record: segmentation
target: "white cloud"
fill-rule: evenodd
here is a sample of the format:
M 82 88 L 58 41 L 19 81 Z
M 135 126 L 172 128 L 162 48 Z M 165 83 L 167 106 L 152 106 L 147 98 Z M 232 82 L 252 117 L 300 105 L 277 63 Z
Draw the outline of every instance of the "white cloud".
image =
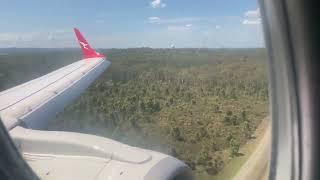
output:
M 19 39 L 18 35 L 10 33 L 0 33 L 0 42 L 3 41 L 1 42 L 11 41 L 15 41 Z
M 32 41 L 38 37 L 39 37 L 39 33 L 37 32 L 25 32 L 23 33 L 0 33 L 0 42 L 2 43 L 19 42 L 28 42 Z M 47 39 L 47 37 L 44 37 L 44 39 Z
M 72 33 L 71 29 L 57 29 L 59 30 L 54 30 L 48 33 L 44 32 L 39 32 L 38 36 L 39 36 L 40 39 L 47 34 L 48 34 L 47 37 L 48 40 L 63 40 L 67 38 L 70 38 Z
M 250 10 L 246 11 L 244 15 L 246 16 L 244 17 L 251 18 L 260 18 L 260 9 L 258 8 L 254 10 Z
M 242 24 L 247 25 L 257 25 L 261 24 L 261 19 L 259 18 L 257 19 L 250 19 L 252 20 L 248 19 L 244 19 L 242 22 Z
M 44 31 L 22 32 L 14 32 L 6 33 L 4 32 L 0 33 L 0 47 L 73 47 L 76 45 L 72 31 L 69 29 L 58 29 L 48 32 L 50 31 Z
M 185 25 L 169 25 L 167 28 L 168 31 L 181 31 L 179 32 L 184 31 L 188 31 L 192 30 L 192 24 L 189 24 Z
M 163 19 L 159 17 L 149 17 L 148 20 L 149 23 L 162 24 L 168 25 L 171 24 L 169 25 L 180 24 L 191 24 L 196 22 L 205 21 L 205 19 L 196 17 L 187 17 L 177 18 L 173 18 Z
M 179 32 L 184 31 L 190 31 L 195 29 L 193 24 L 184 24 L 186 25 L 172 24 L 174 25 L 169 25 L 167 28 L 167 30 L 172 31 L 181 31 Z
M 162 20 L 158 17 L 149 17 L 148 20 L 149 23 L 154 23 L 159 24 L 161 21 Z
M 162 8 L 166 7 L 166 4 L 161 2 L 161 0 L 155 0 L 150 2 L 150 6 L 153 8 Z
M 258 8 L 254 10 L 249 10 L 244 13 L 244 19 L 242 20 L 242 24 L 247 25 L 257 25 L 261 24 L 260 9 Z

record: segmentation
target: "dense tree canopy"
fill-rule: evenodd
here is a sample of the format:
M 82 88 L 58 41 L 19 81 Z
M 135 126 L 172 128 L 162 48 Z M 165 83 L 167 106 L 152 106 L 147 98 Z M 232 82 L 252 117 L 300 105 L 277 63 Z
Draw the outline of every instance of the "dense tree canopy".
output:
M 184 161 L 197 173 L 207 173 L 213 175 L 219 172 L 230 157 L 237 156 L 240 145 L 245 143 L 249 139 L 260 122 L 267 114 L 268 97 L 265 58 L 265 53 L 263 49 L 155 49 L 143 48 L 141 49 L 119 49 L 103 50 L 112 64 L 108 70 L 76 101 L 69 106 L 65 110 L 48 129 L 55 130 L 62 130 L 92 133 L 114 139 L 132 145 L 159 151 L 170 154 Z M 45 55 L 34 54 L 26 57 L 47 67 L 41 70 L 37 75 L 56 66 L 53 58 L 61 59 L 51 52 L 46 52 Z M 32 65 L 26 61 L 21 61 L 19 54 L 14 56 L 16 64 L 9 64 L 0 55 L 0 62 L 10 67 L 13 72 L 1 71 L 0 82 L 6 81 L 4 77 L 21 71 L 13 68 L 23 62 L 28 67 Z M 74 52 L 65 53 L 65 57 L 75 57 Z M 60 65 L 68 63 L 61 60 Z M 8 87 L 3 83 L 3 87 Z

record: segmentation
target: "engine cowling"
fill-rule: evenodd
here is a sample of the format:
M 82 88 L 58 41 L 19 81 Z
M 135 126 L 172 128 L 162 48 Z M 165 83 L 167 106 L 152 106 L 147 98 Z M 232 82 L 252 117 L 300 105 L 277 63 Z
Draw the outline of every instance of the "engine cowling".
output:
M 9 131 L 16 145 L 32 168 L 40 178 L 47 179 L 94 179 L 125 180 L 131 179 L 144 180 L 176 180 L 180 179 L 187 180 L 192 179 L 192 173 L 190 168 L 181 161 L 173 157 L 157 152 L 143 149 L 126 145 L 110 139 L 92 135 L 78 133 L 55 131 L 48 131 L 32 130 L 18 126 Z

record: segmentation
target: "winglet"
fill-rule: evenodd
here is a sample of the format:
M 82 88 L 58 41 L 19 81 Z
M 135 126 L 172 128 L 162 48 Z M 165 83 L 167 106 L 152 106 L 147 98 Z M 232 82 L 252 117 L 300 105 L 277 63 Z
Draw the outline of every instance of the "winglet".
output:
M 80 46 L 82 50 L 83 56 L 85 58 L 94 58 L 105 57 L 105 56 L 95 51 L 89 44 L 85 39 L 77 28 L 74 28 L 74 31 L 78 40 Z

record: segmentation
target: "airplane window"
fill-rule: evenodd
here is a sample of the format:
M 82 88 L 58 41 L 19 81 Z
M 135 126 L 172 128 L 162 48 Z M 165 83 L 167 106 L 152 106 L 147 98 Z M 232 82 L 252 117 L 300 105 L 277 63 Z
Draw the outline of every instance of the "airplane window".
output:
M 5 2 L 0 9 L 0 16 L 10 18 L 10 22 L 1 22 L 0 39 L 0 92 L 0 117 L 13 136 L 18 137 L 22 131 L 31 134 L 29 142 L 37 142 L 25 149 L 22 142 L 21 152 L 37 149 L 38 145 L 49 147 L 46 154 L 70 156 L 85 157 L 76 162 L 80 166 L 89 162 L 88 157 L 101 158 L 100 153 L 110 156 L 110 168 L 124 169 L 116 175 L 122 176 L 150 178 L 162 173 L 174 179 L 185 179 L 190 175 L 166 171 L 166 167 L 175 167 L 185 163 L 195 179 L 203 180 L 212 179 L 267 179 L 270 148 L 270 122 L 268 104 L 267 54 L 264 44 L 260 13 L 257 2 L 252 0 L 240 2 L 205 1 L 201 3 L 160 0 L 147 0 L 137 2 L 129 1 L 123 2 L 111 1 L 91 3 L 84 2 L 37 2 L 37 11 L 15 6 L 15 2 Z M 24 129 L 19 129 L 19 122 L 9 121 L 10 109 L 11 105 L 23 109 L 17 118 Z M 49 176 L 33 162 L 29 163 L 31 157 L 30 152 L 23 156 L 39 177 Z M 162 154 L 175 157 L 164 163 Z M 112 171 L 100 171 L 98 176 L 105 177 Z M 90 151 L 76 148 L 97 147 Z M 160 161 L 151 165 L 150 157 Z M 29 1 L 24 7 L 34 8 Z M 91 173 L 81 170 L 86 176 Z M 53 130 L 59 134 L 50 134 Z M 51 175 L 59 177 L 59 173 Z M 47 141 L 45 145 L 40 144 Z

